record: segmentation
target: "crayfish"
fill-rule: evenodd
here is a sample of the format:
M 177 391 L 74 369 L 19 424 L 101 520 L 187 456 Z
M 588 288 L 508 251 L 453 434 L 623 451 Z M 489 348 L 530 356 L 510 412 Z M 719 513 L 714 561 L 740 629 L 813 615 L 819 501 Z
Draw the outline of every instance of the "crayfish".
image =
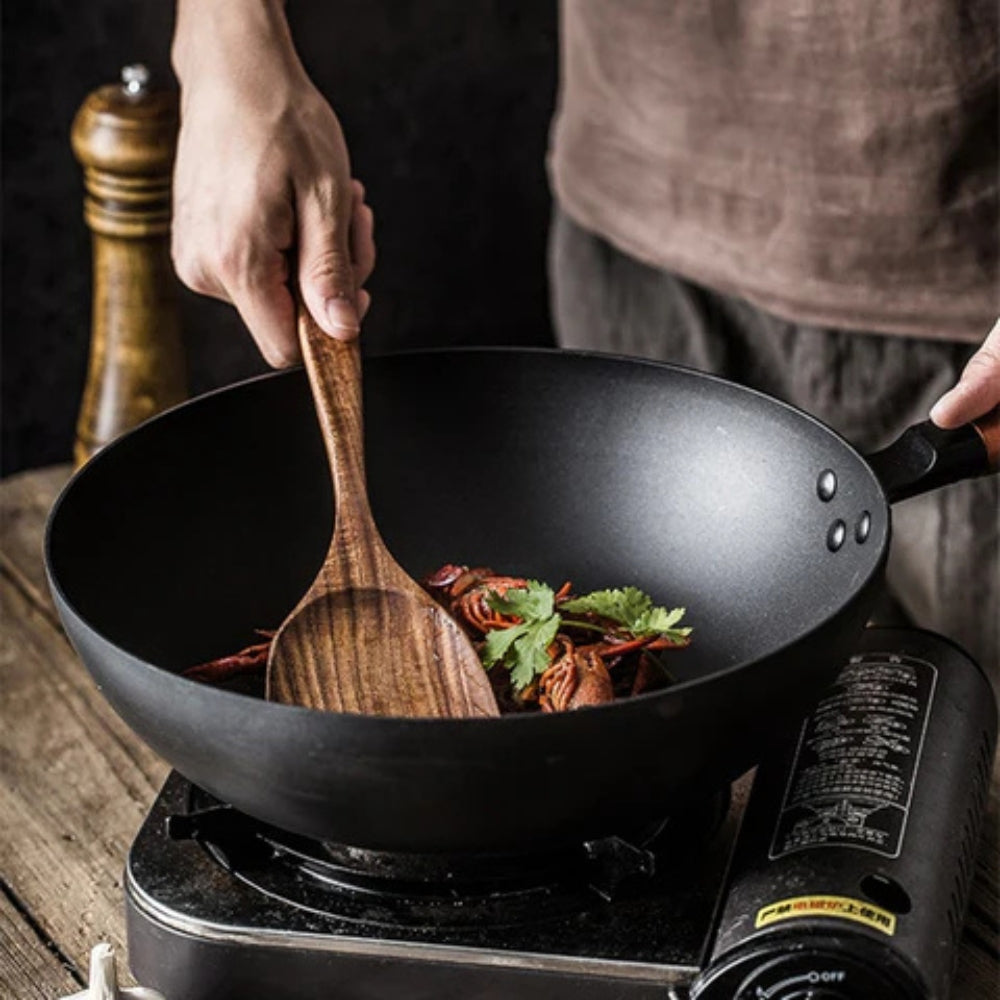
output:
M 655 651 L 687 644 L 653 636 L 638 637 L 625 633 L 614 622 L 587 614 L 578 622 L 566 621 L 546 651 L 550 666 L 521 690 L 515 690 L 505 672 L 494 667 L 489 674 L 502 712 L 537 708 L 544 712 L 557 712 L 607 703 L 619 698 L 665 687 L 672 679 L 655 658 Z M 479 646 L 488 632 L 517 625 L 522 619 L 496 610 L 489 601 L 494 595 L 502 597 L 509 591 L 525 589 L 530 582 L 525 578 L 496 574 L 491 568 L 447 564 L 422 581 L 424 587 L 447 609 Z M 568 581 L 553 595 L 556 609 L 571 598 L 571 586 Z M 593 636 L 593 630 L 601 634 L 600 642 L 585 641 Z
M 634 634 L 613 618 L 589 610 L 570 617 L 559 610 L 573 599 L 569 581 L 554 592 L 546 589 L 553 631 L 559 625 L 551 640 L 537 648 L 542 665 L 533 667 L 531 679 L 515 685 L 512 671 L 494 664 L 488 672 L 501 712 L 541 711 L 551 713 L 598 705 L 667 686 L 673 679 L 657 657 L 657 651 L 687 646 L 688 638 L 658 634 Z M 522 592 L 534 584 L 526 578 L 497 574 L 491 568 L 446 564 L 422 581 L 423 587 L 452 615 L 469 636 L 482 657 L 490 633 L 523 625 L 523 618 L 513 612 L 496 608 L 510 592 Z M 258 632 L 267 640 L 249 646 L 233 654 L 186 669 L 183 676 L 208 683 L 220 683 L 245 673 L 264 673 L 273 632 Z

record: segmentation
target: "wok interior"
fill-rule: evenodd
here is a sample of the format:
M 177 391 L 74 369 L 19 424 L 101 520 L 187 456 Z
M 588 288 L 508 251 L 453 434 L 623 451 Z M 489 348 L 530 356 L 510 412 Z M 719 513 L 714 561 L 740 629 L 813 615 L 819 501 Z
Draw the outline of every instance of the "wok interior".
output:
M 555 352 L 472 350 L 397 355 L 365 363 L 366 437 L 370 494 L 376 519 L 392 553 L 418 579 L 445 562 L 463 562 L 545 580 L 556 586 L 569 578 L 577 591 L 636 584 L 666 606 L 684 605 L 695 634 L 692 648 L 674 659 L 678 676 L 687 679 L 766 655 L 822 622 L 872 573 L 887 539 L 887 516 L 878 483 L 850 448 L 818 423 L 754 393 L 690 372 L 659 365 Z M 295 372 L 259 379 L 195 401 L 145 425 L 99 455 L 71 485 L 50 525 L 50 570 L 67 601 L 99 634 L 141 659 L 174 671 L 254 642 L 254 629 L 277 627 L 311 582 L 323 558 L 332 523 L 331 489 L 305 376 Z M 829 503 L 817 497 L 816 478 L 826 468 L 835 470 L 839 490 Z M 828 528 L 838 518 L 846 522 L 847 540 L 837 553 L 827 547 Z M 862 545 L 851 532 L 863 510 L 872 514 L 872 533 Z

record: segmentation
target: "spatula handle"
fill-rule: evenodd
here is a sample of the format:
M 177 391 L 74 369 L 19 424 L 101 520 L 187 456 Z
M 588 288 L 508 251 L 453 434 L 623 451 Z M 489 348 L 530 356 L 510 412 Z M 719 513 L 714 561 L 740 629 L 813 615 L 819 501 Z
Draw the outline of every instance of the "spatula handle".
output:
M 297 303 L 298 334 L 330 467 L 336 501 L 336 537 L 343 532 L 372 522 L 366 487 L 363 428 L 361 358 L 358 338 L 342 341 L 329 336 L 317 324 L 300 299 Z

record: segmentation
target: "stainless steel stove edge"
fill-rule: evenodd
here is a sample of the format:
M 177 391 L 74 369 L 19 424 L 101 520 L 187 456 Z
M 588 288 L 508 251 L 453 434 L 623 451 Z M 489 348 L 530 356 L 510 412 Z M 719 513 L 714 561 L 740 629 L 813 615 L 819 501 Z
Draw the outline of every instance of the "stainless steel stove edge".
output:
M 401 941 L 343 935 L 333 935 L 221 924 L 192 919 L 183 913 L 165 905 L 146 893 L 127 868 L 125 880 L 126 896 L 139 915 L 167 931 L 207 941 L 264 948 L 297 949 L 391 959 L 430 961 L 487 968 L 509 968 L 527 971 L 577 975 L 581 974 L 645 982 L 662 986 L 688 985 L 698 971 L 696 966 L 630 962 L 574 956 L 543 955 L 524 952 L 487 952 L 477 949 L 423 942 Z

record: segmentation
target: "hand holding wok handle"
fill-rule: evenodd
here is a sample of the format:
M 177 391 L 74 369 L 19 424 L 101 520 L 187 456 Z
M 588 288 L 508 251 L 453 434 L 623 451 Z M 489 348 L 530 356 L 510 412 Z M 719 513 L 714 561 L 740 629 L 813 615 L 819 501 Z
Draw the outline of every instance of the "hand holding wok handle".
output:
M 978 350 L 971 357 L 962 372 L 958 382 L 935 403 L 930 412 L 931 419 L 938 426 L 945 429 L 954 428 L 985 415 L 993 407 L 1000 405 L 1000 319 L 998 319 Z
M 883 449 L 866 457 L 881 482 L 890 502 L 906 499 L 951 483 L 1000 471 L 1000 405 L 982 417 L 955 429 L 943 430 L 929 420 L 908 428 L 896 441 Z

